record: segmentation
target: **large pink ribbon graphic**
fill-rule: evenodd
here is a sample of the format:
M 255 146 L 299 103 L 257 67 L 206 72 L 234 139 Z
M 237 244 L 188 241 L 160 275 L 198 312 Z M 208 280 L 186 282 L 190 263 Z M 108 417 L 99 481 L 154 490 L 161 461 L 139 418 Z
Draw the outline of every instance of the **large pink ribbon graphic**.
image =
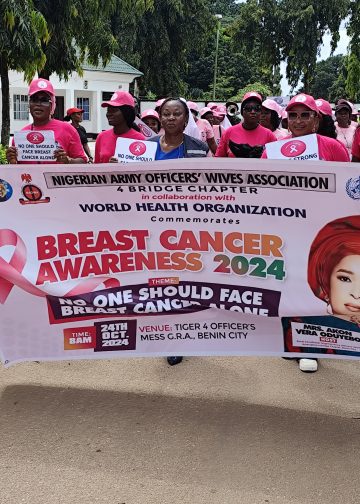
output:
M 7 262 L 0 256 L 0 304 L 4 304 L 11 291 L 15 285 L 29 293 L 36 296 L 44 297 L 48 294 L 35 286 L 22 275 L 22 272 L 26 263 L 26 247 L 20 236 L 14 231 L 7 229 L 2 229 L 0 232 L 0 247 L 8 245 L 16 247 L 9 262 Z M 62 296 L 78 295 L 93 291 L 101 285 L 103 285 L 107 288 L 115 288 L 120 286 L 120 282 L 117 279 L 104 276 L 93 278 L 88 278 L 84 280 L 68 292 Z

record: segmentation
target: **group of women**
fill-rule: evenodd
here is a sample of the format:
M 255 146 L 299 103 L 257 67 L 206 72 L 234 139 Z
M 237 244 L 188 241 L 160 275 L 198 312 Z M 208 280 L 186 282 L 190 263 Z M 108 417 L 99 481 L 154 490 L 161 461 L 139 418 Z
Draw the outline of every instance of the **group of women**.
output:
M 154 110 L 145 110 L 140 117 L 156 134 L 149 140 L 156 143 L 156 160 L 170 160 L 182 158 L 198 158 L 208 156 L 238 158 L 267 158 L 266 144 L 282 139 L 316 134 L 320 159 L 324 161 L 349 161 L 360 162 L 360 127 L 351 121 L 353 111 L 350 103 L 345 100 L 338 100 L 335 110 L 336 122 L 334 121 L 331 104 L 322 99 L 315 100 L 312 96 L 302 93 L 292 98 L 284 111 L 274 100 L 265 99 L 256 91 L 245 94 L 241 106 L 242 123 L 231 126 L 227 118 L 225 106 L 211 103 L 200 110 L 195 102 L 187 102 L 183 99 L 170 97 L 158 101 Z M 67 119 L 72 120 L 70 124 L 52 118 L 56 106 L 54 89 L 51 83 L 44 79 L 35 79 L 29 86 L 29 107 L 33 122 L 23 130 L 52 130 L 58 147 L 55 152 L 55 163 L 84 163 L 92 160 L 83 129 L 80 125 L 82 109 L 69 109 Z M 96 139 L 94 163 L 117 162 L 115 155 L 116 142 L 119 137 L 140 140 L 146 140 L 135 123 L 135 101 L 130 93 L 123 91 L 116 91 L 109 101 L 105 101 L 101 106 L 107 108 L 106 114 L 110 129 L 101 132 Z M 315 371 L 317 367 L 316 359 L 300 359 L 300 369 L 307 371 Z M 17 163 L 17 150 L 14 144 L 7 149 L 7 160 L 11 163 Z M 182 357 L 168 357 L 168 363 L 175 364 L 181 362 Z M 281 122 L 287 114 L 287 129 L 281 127 Z
M 352 105 L 347 100 L 338 100 L 335 111 L 336 123 L 332 117 L 332 109 L 330 104 L 322 99 L 315 100 L 311 95 L 300 94 L 292 98 L 285 111 L 274 101 L 270 99 L 263 100 L 262 96 L 256 91 L 245 94 L 241 106 L 242 122 L 233 126 L 228 121 L 225 106 L 210 103 L 200 111 L 196 103 L 178 98 L 167 98 L 158 101 L 154 110 L 145 110 L 140 117 L 156 134 L 151 140 L 157 143 L 155 160 L 168 160 L 181 158 L 214 156 L 218 157 L 267 158 L 265 144 L 281 139 L 317 133 L 320 160 L 328 161 L 350 161 L 350 156 L 354 162 L 360 162 L 360 127 L 351 120 L 353 112 Z M 52 118 L 56 106 L 54 89 L 51 83 L 44 79 L 34 79 L 30 85 L 29 92 L 29 107 L 33 122 L 23 130 L 53 130 L 58 148 L 55 152 L 55 163 L 82 163 L 92 161 L 85 130 L 80 124 L 83 110 L 75 108 L 69 109 L 66 119 L 71 121 L 71 125 Z M 140 140 L 146 140 L 135 123 L 135 102 L 133 96 L 125 91 L 116 91 L 109 101 L 102 103 L 102 107 L 107 107 L 106 117 L 111 128 L 98 134 L 95 146 L 95 163 L 117 162 L 115 155 L 116 142 L 119 137 Z M 17 163 L 17 152 L 14 144 L 7 151 L 7 158 L 10 163 Z M 287 130 L 280 127 L 286 113 Z

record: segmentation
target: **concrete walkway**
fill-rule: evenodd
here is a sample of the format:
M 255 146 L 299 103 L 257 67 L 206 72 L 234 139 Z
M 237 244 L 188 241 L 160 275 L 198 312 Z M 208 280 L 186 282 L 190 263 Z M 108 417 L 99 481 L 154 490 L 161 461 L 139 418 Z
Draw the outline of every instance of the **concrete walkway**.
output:
M 149 359 L 21 364 L 9 369 L 0 368 L 1 397 L 0 402 L 1 449 L 0 454 L 1 504 L 316 504 L 359 504 L 360 442 L 360 364 L 356 362 L 323 361 L 318 373 L 311 375 L 300 373 L 295 362 L 278 359 L 232 358 L 188 358 L 181 364 L 170 369 L 164 359 Z

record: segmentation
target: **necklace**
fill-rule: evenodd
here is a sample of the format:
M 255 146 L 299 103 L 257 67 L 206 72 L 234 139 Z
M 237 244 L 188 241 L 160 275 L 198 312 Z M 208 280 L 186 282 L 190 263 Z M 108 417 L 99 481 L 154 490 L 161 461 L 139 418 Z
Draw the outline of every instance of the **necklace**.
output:
M 337 126 L 338 131 L 341 133 L 341 134 L 345 142 L 345 145 L 348 151 L 350 151 L 352 147 L 352 142 L 351 140 L 349 145 L 349 143 L 345 133 L 344 134 L 344 130 L 348 130 L 349 126 L 345 128 L 340 127 L 338 123 Z

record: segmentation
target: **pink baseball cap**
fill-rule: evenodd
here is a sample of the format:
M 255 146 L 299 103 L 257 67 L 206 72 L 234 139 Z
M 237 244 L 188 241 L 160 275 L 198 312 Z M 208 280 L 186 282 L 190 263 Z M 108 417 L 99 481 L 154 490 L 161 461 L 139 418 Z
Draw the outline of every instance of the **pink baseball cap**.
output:
M 225 105 L 218 105 L 214 110 L 213 108 L 213 113 L 215 117 L 221 117 L 226 115 L 227 114 L 227 110 Z
M 115 91 L 110 100 L 102 103 L 101 106 L 103 108 L 108 106 L 119 107 L 125 105 L 132 106 L 130 107 L 135 107 L 135 103 L 134 99 L 131 94 L 125 91 Z
M 282 107 L 274 100 L 270 99 L 266 99 L 262 104 L 263 107 L 276 112 L 280 119 L 282 116 Z
M 331 105 L 329 102 L 321 98 L 315 101 L 316 105 L 318 108 L 318 109 L 323 115 L 332 116 L 333 112 Z
M 195 102 L 191 101 L 187 101 L 187 105 L 189 109 L 195 111 L 195 112 L 199 112 L 199 108 L 197 104 Z
M 211 110 L 215 109 L 218 105 L 214 102 L 209 102 L 207 105 L 207 107 L 211 109 Z
M 286 108 L 286 111 L 290 111 L 294 106 L 299 105 L 303 105 L 307 108 L 318 113 L 319 111 L 314 98 L 310 95 L 305 94 L 301 93 L 292 98 L 288 104 Z
M 156 119 L 160 122 L 159 115 L 155 110 L 151 109 L 148 109 L 141 113 L 141 119 L 148 118 L 146 117 L 151 117 Z
M 160 108 L 161 106 L 164 102 L 166 98 L 162 98 L 162 99 L 157 100 L 155 106 L 155 108 Z
M 242 102 L 243 103 L 248 100 L 251 99 L 253 99 L 258 101 L 261 103 L 263 102 L 262 98 L 260 94 L 254 91 L 250 91 L 252 92 L 247 92 L 244 96 Z
M 211 108 L 207 107 L 202 107 L 204 108 L 200 109 L 200 117 L 203 117 L 205 114 L 209 113 L 213 113 L 213 110 Z
M 45 92 L 51 96 L 55 96 L 55 94 L 53 86 L 50 81 L 47 80 L 42 78 L 37 78 L 39 79 L 35 79 L 30 83 L 28 95 L 31 96 L 39 92 Z

